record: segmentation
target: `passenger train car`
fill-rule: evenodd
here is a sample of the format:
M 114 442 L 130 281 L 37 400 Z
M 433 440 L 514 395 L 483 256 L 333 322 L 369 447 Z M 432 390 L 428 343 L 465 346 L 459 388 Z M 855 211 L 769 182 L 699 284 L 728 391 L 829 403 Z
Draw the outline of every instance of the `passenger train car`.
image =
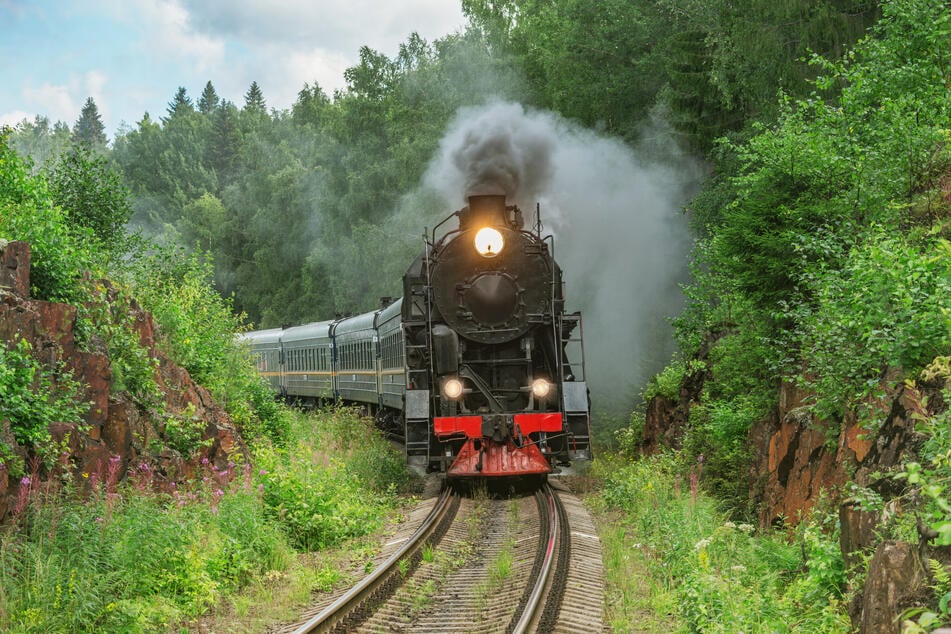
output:
M 279 329 L 255 331 L 243 335 L 256 359 L 258 370 L 277 394 L 294 401 L 360 403 L 374 414 L 383 427 L 403 440 L 408 463 L 453 478 L 545 476 L 574 460 L 590 458 L 590 410 L 584 367 L 581 314 L 565 312 L 562 274 L 553 256 L 554 238 L 542 235 L 539 215 L 533 228 L 525 229 L 521 211 L 500 195 L 469 196 L 469 205 L 451 215 L 427 236 L 425 247 L 403 276 L 404 296 L 374 311 L 351 317 Z M 454 217 L 459 223 L 437 239 L 438 230 Z

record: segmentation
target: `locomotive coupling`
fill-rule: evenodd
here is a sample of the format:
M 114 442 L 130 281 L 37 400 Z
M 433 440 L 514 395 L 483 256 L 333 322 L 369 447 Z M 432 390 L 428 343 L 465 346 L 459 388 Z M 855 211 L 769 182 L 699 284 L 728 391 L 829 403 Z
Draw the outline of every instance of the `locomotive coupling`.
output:
M 496 442 L 500 443 L 504 442 L 513 436 L 514 430 L 514 424 L 512 415 L 496 414 L 484 414 L 482 417 L 482 425 L 481 429 L 483 438 L 489 438 Z

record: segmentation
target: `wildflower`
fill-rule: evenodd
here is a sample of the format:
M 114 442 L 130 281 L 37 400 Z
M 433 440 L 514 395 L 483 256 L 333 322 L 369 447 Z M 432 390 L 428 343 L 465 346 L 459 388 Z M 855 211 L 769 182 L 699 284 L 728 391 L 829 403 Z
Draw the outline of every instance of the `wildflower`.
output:
M 704 538 L 695 544 L 694 549 L 698 551 L 704 550 L 704 549 L 711 544 L 712 540 L 711 538 Z
M 23 477 L 20 482 L 21 486 L 28 486 L 31 484 L 31 480 L 29 476 L 23 476 Z
M 266 470 L 262 469 L 260 469 L 258 473 L 258 474 L 262 476 L 267 474 L 268 473 Z
M 725 527 L 732 530 L 737 528 L 737 526 L 734 522 L 730 521 L 728 521 L 724 523 L 724 527 Z
M 90 476 L 88 472 L 84 472 L 83 471 L 82 476 L 84 479 L 88 479 Z
M 701 568 L 705 570 L 709 568 L 710 562 L 709 555 L 706 549 L 702 549 L 698 554 L 698 562 Z
M 748 534 L 752 534 L 755 529 L 753 525 L 745 523 L 739 525 L 738 528 L 741 531 Z
M 206 466 L 211 462 L 209 460 L 206 455 L 206 457 L 203 457 L 201 461 L 201 465 Z

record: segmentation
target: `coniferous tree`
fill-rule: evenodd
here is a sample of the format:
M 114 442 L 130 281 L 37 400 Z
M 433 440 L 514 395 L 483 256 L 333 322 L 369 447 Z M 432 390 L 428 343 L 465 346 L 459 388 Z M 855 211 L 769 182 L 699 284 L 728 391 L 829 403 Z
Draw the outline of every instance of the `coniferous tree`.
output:
M 209 115 L 217 109 L 220 103 L 220 99 L 211 82 L 209 79 L 204 89 L 198 102 L 198 109 L 202 114 Z
M 253 81 L 245 95 L 245 105 L 244 110 L 250 112 L 266 113 L 266 105 L 263 93 L 256 81 Z
M 188 113 L 194 112 L 194 106 L 184 87 L 179 87 L 172 101 L 168 105 L 168 119 Z
M 107 142 L 107 138 L 104 131 L 104 126 L 97 106 L 92 97 L 88 97 L 83 107 L 79 118 L 74 125 L 72 139 L 75 143 L 83 145 L 87 147 L 103 147 Z

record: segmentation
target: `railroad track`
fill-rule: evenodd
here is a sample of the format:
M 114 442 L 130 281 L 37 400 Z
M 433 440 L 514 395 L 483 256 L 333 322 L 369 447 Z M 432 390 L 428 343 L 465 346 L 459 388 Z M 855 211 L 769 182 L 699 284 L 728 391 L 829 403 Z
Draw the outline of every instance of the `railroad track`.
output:
M 301 634 L 312 632 L 602 632 L 601 601 L 603 595 L 600 547 L 589 517 L 578 500 L 563 491 L 560 495 L 547 485 L 534 495 L 499 499 L 476 496 L 464 498 L 445 489 L 415 533 L 403 543 L 373 573 L 310 618 L 283 631 Z

